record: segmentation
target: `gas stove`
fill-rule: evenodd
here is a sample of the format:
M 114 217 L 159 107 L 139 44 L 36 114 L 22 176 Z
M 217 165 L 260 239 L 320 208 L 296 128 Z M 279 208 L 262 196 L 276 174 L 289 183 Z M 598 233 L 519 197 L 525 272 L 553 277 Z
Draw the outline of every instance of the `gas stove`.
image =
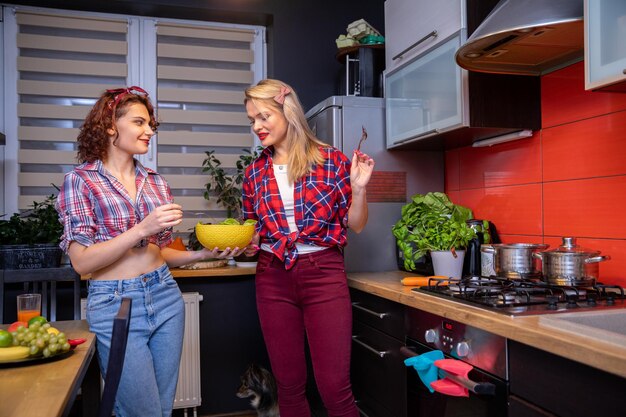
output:
M 503 314 L 514 316 L 531 315 L 622 308 L 626 308 L 626 301 L 623 287 L 598 283 L 590 287 L 555 286 L 533 278 L 513 279 L 492 276 L 488 277 L 468 277 L 460 279 L 444 279 L 430 278 L 428 286 L 414 288 L 413 291 L 427 293 L 444 298 L 449 298 L 460 302 Z

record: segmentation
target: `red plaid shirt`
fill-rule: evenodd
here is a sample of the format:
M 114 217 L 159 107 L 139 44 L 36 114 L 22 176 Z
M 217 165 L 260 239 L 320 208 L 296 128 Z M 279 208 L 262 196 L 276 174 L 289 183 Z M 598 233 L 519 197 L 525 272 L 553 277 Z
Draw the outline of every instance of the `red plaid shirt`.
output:
M 324 154 L 325 160 L 323 164 L 315 166 L 313 171 L 294 183 L 294 209 L 295 221 L 298 231 L 290 233 L 277 182 L 274 175 L 272 157 L 273 148 L 268 147 L 262 153 L 246 170 L 243 186 L 243 218 L 258 220 L 256 229 L 260 236 L 261 242 L 270 244 L 273 253 L 285 263 L 286 269 L 290 269 L 295 264 L 298 254 L 295 242 L 330 247 L 335 246 L 344 247 L 346 243 L 348 210 L 351 204 L 350 167 L 351 161 L 337 149 L 332 147 L 320 147 L 320 151 Z
M 92 163 L 83 163 L 65 175 L 64 182 L 57 199 L 56 206 L 60 221 L 65 226 L 60 246 L 66 253 L 72 240 L 87 247 L 95 243 L 106 241 L 126 231 L 141 221 L 156 207 L 171 202 L 172 198 L 169 186 L 159 174 L 143 166 L 139 161 L 135 161 L 137 194 L 134 202 L 121 183 L 105 169 L 101 161 L 98 160 Z M 172 242 L 172 228 L 168 228 L 139 243 L 137 246 L 145 246 L 152 242 L 162 248 Z

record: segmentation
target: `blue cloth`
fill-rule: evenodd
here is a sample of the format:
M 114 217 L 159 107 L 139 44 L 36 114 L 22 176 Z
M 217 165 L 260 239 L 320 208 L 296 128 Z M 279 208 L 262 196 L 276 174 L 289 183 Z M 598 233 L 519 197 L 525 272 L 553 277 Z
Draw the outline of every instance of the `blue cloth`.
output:
M 435 360 L 444 359 L 443 351 L 435 350 L 420 355 L 409 358 L 404 361 L 405 365 L 409 367 L 412 366 L 417 372 L 422 382 L 432 394 L 435 390 L 429 385 L 434 381 L 438 379 L 438 369 L 434 364 Z

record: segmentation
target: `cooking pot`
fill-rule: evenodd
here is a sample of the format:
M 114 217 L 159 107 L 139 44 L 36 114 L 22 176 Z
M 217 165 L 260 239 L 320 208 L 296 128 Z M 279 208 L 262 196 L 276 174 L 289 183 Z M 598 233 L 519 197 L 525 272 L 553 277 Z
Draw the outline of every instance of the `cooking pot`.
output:
M 599 267 L 598 263 L 602 261 L 609 260 L 611 256 L 598 256 L 600 251 L 582 248 L 575 243 L 575 238 L 571 237 L 564 237 L 562 245 L 552 250 L 533 254 L 533 257 L 542 261 L 543 280 L 548 283 L 553 285 L 572 286 L 593 286 L 597 280 Z
M 550 246 L 546 244 L 516 243 L 504 244 L 481 245 L 481 252 L 493 254 L 493 266 L 496 276 L 513 279 L 540 277 L 539 262 L 534 259 L 532 255 L 537 251 L 544 250 Z

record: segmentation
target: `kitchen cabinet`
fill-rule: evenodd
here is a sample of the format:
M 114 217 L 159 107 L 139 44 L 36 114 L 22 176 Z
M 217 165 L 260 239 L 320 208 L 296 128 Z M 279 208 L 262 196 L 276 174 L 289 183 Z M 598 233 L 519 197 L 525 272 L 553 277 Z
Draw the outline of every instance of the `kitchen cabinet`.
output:
M 482 1 L 474 0 L 447 2 L 466 6 L 452 31 L 450 24 L 431 41 L 425 41 L 407 53 L 401 64 L 395 64 L 393 58 L 409 41 L 393 36 L 393 28 L 406 29 L 405 21 L 437 22 L 441 20 L 427 1 L 416 1 L 412 7 L 406 6 L 403 1 L 386 0 L 386 26 L 388 35 L 386 47 L 387 63 L 385 82 L 386 122 L 386 140 L 388 149 L 444 150 L 468 145 L 477 140 L 526 129 L 536 130 L 541 127 L 540 100 L 540 79 L 536 77 L 468 72 L 457 65 L 454 57 L 456 51 L 496 4 L 497 0 Z M 408 30 L 409 36 L 416 36 L 416 28 L 413 33 Z M 407 27 L 422 25 L 413 23 Z
M 585 64 L 585 90 L 596 90 L 626 92 L 626 41 L 626 2 L 622 0 L 612 0 L 596 1 L 584 0 Z
M 508 340 L 510 388 L 509 417 L 548 416 L 570 417 L 603 416 L 626 416 L 626 404 L 623 400 L 623 396 L 626 391 L 626 379 L 620 377 L 521 343 Z
M 240 384 L 240 377 L 252 362 L 271 370 L 270 364 L 260 326 L 256 305 L 254 275 L 235 275 L 237 268 L 215 268 L 203 270 L 173 270 L 172 272 L 182 292 L 197 292 L 204 298 L 199 307 L 200 321 L 200 366 L 202 403 L 197 410 L 200 415 L 228 414 L 250 409 L 250 400 L 235 396 Z M 187 410 L 177 409 L 172 415 L 179 417 L 186 415 Z M 223 275 L 216 271 L 223 270 Z
M 449 37 L 465 26 L 463 19 L 461 0 L 420 1 L 411 0 L 386 0 L 385 5 L 385 14 L 386 68 L 388 72 L 417 56 L 440 41 Z
M 353 307 L 353 338 L 351 368 L 351 379 L 355 398 L 360 412 L 370 417 L 406 417 L 406 367 L 400 349 L 404 344 L 404 306 L 358 290 L 350 289 Z

